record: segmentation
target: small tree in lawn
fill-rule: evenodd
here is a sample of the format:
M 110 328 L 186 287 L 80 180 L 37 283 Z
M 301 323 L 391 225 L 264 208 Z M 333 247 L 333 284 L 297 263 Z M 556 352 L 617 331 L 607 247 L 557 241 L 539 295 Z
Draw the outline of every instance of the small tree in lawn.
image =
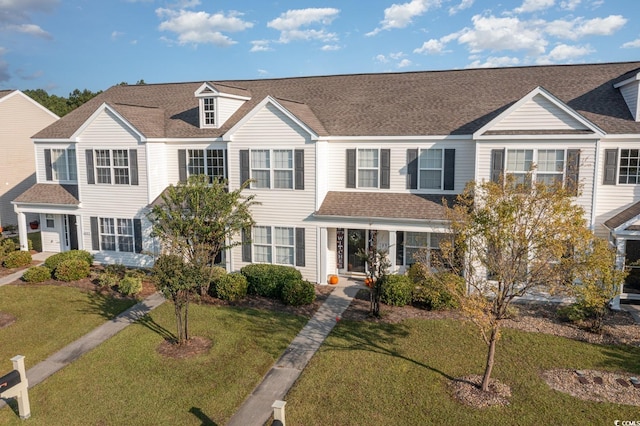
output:
M 536 291 L 552 292 L 569 288 L 571 276 L 579 257 L 574 254 L 584 253 L 588 249 L 591 233 L 586 226 L 583 209 L 575 204 L 572 192 L 558 185 L 548 186 L 541 183 L 525 185 L 517 184 L 512 176 L 507 176 L 504 182 L 471 182 L 459 196 L 455 205 L 446 209 L 454 235 L 454 242 L 444 241 L 441 245 L 444 257 L 449 260 L 454 272 L 466 274 L 468 288 L 467 295 L 460 298 L 460 306 L 465 316 L 479 327 L 480 333 L 488 348 L 481 389 L 487 392 L 494 363 L 496 344 L 499 339 L 502 321 L 509 316 L 510 305 L 514 298 Z M 456 249 L 465 254 L 465 261 L 462 265 L 454 260 Z M 530 181 L 530 174 L 525 181 Z
M 615 268 L 616 251 L 606 240 L 593 236 L 589 250 L 579 254 L 578 263 L 573 275 L 575 279 L 572 288 L 573 293 L 576 297 L 576 303 L 572 306 L 581 311 L 581 315 L 590 322 L 588 329 L 597 333 L 601 332 L 602 325 L 608 309 L 608 303 L 619 291 L 626 277 L 629 272 Z
M 250 184 L 248 180 L 238 190 L 228 191 L 226 182 L 215 179 L 211 181 L 206 175 L 195 175 L 175 186 L 169 186 L 161 196 L 161 202 L 154 205 L 148 217 L 152 225 L 153 235 L 160 239 L 163 253 L 176 256 L 184 261 L 187 266 L 182 272 L 186 280 L 181 287 L 178 283 L 162 284 L 160 277 L 171 278 L 165 274 L 160 274 L 157 280 L 159 287 L 180 288 L 178 299 L 184 301 L 183 307 L 188 311 L 189 295 L 197 289 L 202 294 L 206 293 L 212 278 L 213 267 L 217 254 L 243 243 L 236 238 L 242 229 L 251 227 L 254 222 L 251 215 L 250 209 L 256 202 L 253 195 L 244 197 L 241 192 Z M 173 259 L 169 266 L 180 269 Z M 187 322 L 185 317 L 185 336 L 189 336 L 186 330 Z
M 388 251 L 384 249 L 371 249 L 369 250 L 359 249 L 355 256 L 365 261 L 367 267 L 366 282 L 370 290 L 370 315 L 380 317 L 380 300 L 382 289 L 383 277 L 387 275 L 391 264 L 388 258 Z

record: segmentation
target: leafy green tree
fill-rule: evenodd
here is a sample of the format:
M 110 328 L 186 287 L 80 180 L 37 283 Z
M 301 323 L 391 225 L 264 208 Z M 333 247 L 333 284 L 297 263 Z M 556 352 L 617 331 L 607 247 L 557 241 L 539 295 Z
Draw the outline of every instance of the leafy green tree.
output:
M 570 289 L 572 276 L 584 254 L 590 249 L 591 233 L 587 228 L 583 209 L 575 204 L 572 191 L 559 185 L 549 186 L 540 183 L 525 185 L 516 184 L 512 176 L 507 176 L 505 182 L 471 182 L 459 196 L 455 205 L 446 209 L 455 238 L 454 242 L 444 241 L 441 246 L 444 255 L 456 273 L 466 275 L 468 289 L 467 294 L 460 298 L 461 309 L 468 319 L 478 326 L 480 333 L 488 348 L 481 390 L 487 391 L 495 359 L 496 344 L 500 335 L 502 321 L 510 315 L 510 306 L 514 298 L 536 291 L 556 292 Z M 456 250 L 464 254 L 466 260 L 463 265 L 456 261 Z
M 70 93 L 68 98 L 61 97 L 47 93 L 44 89 L 27 90 L 22 91 L 27 95 L 57 115 L 61 117 L 65 115 L 89 100 L 97 95 L 101 93 L 101 91 L 93 92 L 87 89 L 81 91 L 77 89 Z
M 189 295 L 198 289 L 202 295 L 206 293 L 215 272 L 213 265 L 218 254 L 243 243 L 236 238 L 241 231 L 254 225 L 250 209 L 256 203 L 254 195 L 244 196 L 241 192 L 249 185 L 249 181 L 236 190 L 229 192 L 226 182 L 215 179 L 210 184 L 208 176 L 202 175 L 189 177 L 187 182 L 169 186 L 161 196 L 161 201 L 152 207 L 148 217 L 152 224 L 153 233 L 161 242 L 164 253 L 176 256 L 188 266 L 188 274 L 184 272 L 187 288 L 180 287 L 180 300 L 188 310 Z M 185 325 L 184 335 L 188 336 Z M 166 284 L 159 284 L 161 289 Z M 169 287 L 174 287 L 179 284 L 173 284 Z M 188 324 L 185 317 L 184 324 Z

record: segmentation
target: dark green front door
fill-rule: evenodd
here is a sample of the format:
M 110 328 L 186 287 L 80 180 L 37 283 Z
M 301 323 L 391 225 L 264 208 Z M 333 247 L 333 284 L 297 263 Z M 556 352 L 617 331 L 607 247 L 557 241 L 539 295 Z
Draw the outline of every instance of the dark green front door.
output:
M 367 243 L 367 231 L 359 229 L 347 229 L 347 250 L 348 254 L 347 258 L 348 264 L 346 269 L 350 272 L 354 272 L 365 273 L 365 261 L 357 256 L 358 251 L 364 251 Z

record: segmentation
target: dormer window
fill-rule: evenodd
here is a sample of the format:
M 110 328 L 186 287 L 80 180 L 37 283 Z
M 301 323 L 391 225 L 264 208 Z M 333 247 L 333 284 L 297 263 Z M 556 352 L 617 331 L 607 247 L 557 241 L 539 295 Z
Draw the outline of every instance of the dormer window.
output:
M 203 125 L 202 127 L 216 127 L 216 99 L 213 97 L 206 97 L 201 99 L 201 115 L 202 113 L 201 121 Z

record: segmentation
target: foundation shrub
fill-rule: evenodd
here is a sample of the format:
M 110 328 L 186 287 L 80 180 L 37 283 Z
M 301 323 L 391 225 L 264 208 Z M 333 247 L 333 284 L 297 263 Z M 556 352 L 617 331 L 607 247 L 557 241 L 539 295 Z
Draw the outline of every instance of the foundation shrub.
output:
M 38 283 L 46 281 L 51 279 L 51 271 L 45 266 L 35 266 L 30 268 L 24 273 L 22 278 L 25 282 L 32 283 Z
M 67 282 L 79 280 L 88 277 L 90 273 L 90 266 L 86 261 L 80 258 L 69 258 L 58 264 L 53 275 L 57 280 Z
M 281 265 L 263 264 L 252 264 L 246 266 L 241 269 L 241 273 L 247 278 L 248 284 L 248 293 L 271 298 L 280 298 L 283 286 L 287 282 L 291 280 L 302 280 L 301 272 L 293 267 Z
M 397 275 L 387 275 L 382 277 L 380 301 L 388 305 L 395 306 L 404 306 L 411 303 L 412 297 L 413 284 L 409 277 L 404 275 Z
M 240 273 L 232 273 L 222 275 L 215 282 L 215 286 L 213 284 L 210 288 L 215 287 L 215 293 L 219 299 L 227 301 L 237 301 L 242 299 L 247 296 L 248 283 L 246 277 Z
M 13 251 L 8 254 L 4 257 L 3 264 L 4 268 L 17 268 L 29 265 L 32 261 L 32 255 L 27 251 Z
M 210 285 L 208 290 L 208 294 L 213 297 L 217 297 L 217 284 L 223 277 L 227 275 L 227 271 L 224 267 L 216 266 L 211 267 L 211 280 Z
M 45 260 L 44 265 L 48 267 L 52 272 L 55 276 L 57 267 L 63 262 L 67 260 L 73 259 L 80 260 L 86 263 L 89 268 L 93 262 L 93 256 L 88 252 L 84 250 L 72 250 L 70 251 L 62 252 L 51 256 Z
M 127 296 L 131 296 L 139 293 L 142 289 L 142 278 L 138 276 L 130 275 L 126 275 L 120 282 L 118 285 L 118 289 L 120 293 Z
M 295 306 L 307 305 L 313 303 L 316 297 L 315 290 L 315 286 L 311 283 L 305 280 L 299 279 L 293 279 L 284 283 L 281 292 L 281 299 L 285 304 Z

